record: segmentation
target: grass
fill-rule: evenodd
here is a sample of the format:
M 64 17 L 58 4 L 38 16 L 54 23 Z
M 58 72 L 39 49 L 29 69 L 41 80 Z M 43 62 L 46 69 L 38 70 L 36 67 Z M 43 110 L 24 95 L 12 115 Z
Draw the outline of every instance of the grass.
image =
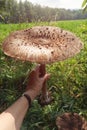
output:
M 13 24 L 0 24 L 0 111 L 2 111 L 5 109 L 17 99 L 23 92 L 26 84 L 23 83 L 26 76 L 28 72 L 29 71 L 33 68 L 33 64 L 29 62 L 23 63 L 25 62 L 18 61 L 11 58 L 5 55 L 4 54 L 2 50 L 2 44 L 4 40 L 10 33 L 14 31 L 32 27 L 33 26 L 44 25 L 55 26 L 60 27 L 66 30 L 68 30 L 74 33 L 81 39 L 84 44 L 84 49 L 79 54 L 72 58 L 65 61 L 59 62 L 49 65 L 47 65 L 47 71 L 52 74 L 51 78 L 48 82 L 49 89 L 52 93 L 53 96 L 55 100 L 51 105 L 46 106 L 42 108 L 38 103 L 36 99 L 33 103 L 32 107 L 27 114 L 22 127 L 21 130 L 57 130 L 55 122 L 57 116 L 60 115 L 65 112 L 76 112 L 82 115 L 86 118 L 87 118 L 87 20 L 79 20 L 71 21 L 73 20 L 69 21 L 64 21 L 54 22 L 46 23 L 48 22 L 42 23 L 33 23 Z
M 72 21 L 73 20 L 69 21 L 65 21 L 53 22 L 47 23 L 49 22 L 42 23 L 44 22 L 40 23 L 30 23 L 16 24 L 0 24 L 0 42 L 2 42 L 6 36 L 10 35 L 8 34 L 14 31 L 23 29 L 28 28 L 35 26 L 43 25 L 47 26 L 45 25 L 52 26 L 58 26 L 64 29 L 69 30 L 77 34 L 78 36 L 78 31 L 77 33 L 79 26 L 81 29 L 81 26 L 85 25 L 87 21 L 87 20 L 78 20 Z

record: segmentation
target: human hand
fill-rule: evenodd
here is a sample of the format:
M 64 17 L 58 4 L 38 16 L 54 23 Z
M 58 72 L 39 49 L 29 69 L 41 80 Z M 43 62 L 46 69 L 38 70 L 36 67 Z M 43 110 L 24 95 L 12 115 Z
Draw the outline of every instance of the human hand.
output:
M 42 89 L 44 82 L 51 76 L 48 74 L 46 74 L 42 77 L 40 77 L 41 73 L 40 70 L 40 66 L 39 65 L 33 70 L 32 71 L 29 76 L 28 81 L 27 87 L 26 90 L 28 90 L 24 93 L 31 95 L 30 96 L 32 100 L 39 94 L 41 89 Z

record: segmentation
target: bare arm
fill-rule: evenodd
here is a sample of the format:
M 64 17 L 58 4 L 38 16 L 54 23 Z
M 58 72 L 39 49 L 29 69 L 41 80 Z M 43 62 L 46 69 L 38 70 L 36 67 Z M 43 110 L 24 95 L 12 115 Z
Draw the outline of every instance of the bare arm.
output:
M 20 128 L 24 118 L 29 106 L 29 104 L 27 100 L 23 95 L 22 97 L 21 97 L 11 106 L 2 113 L 1 112 L 0 119 L 0 130 L 20 130 Z M 45 80 L 48 80 L 46 79 L 50 76 L 47 74 L 45 75 L 41 78 L 39 77 L 40 73 L 40 67 L 36 67 L 36 69 L 31 72 L 29 77 L 29 81 L 27 86 L 27 90 L 26 90 L 25 94 L 28 94 L 30 96 L 32 101 L 35 99 L 35 98 L 39 93 Z

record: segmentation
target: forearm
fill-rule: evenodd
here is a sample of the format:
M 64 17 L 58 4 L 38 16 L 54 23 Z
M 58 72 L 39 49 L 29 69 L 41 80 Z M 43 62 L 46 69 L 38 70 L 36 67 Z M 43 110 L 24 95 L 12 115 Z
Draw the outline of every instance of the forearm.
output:
M 29 106 L 28 102 L 24 96 L 22 97 L 21 97 L 10 107 L 0 115 L 0 130 L 20 130 L 21 125 L 23 121 L 25 115 Z
M 37 66 L 36 69 L 31 72 L 29 78 L 29 82 L 27 86 L 26 90 L 29 90 L 24 93 L 27 94 L 31 97 L 29 98 L 29 97 L 22 96 L 21 98 L 20 98 L 10 107 L 0 115 L 0 130 L 20 130 L 20 128 L 26 113 L 29 106 L 29 104 L 30 102 L 34 100 L 35 98 L 40 92 L 42 88 L 44 81 L 48 79 L 47 78 L 50 76 L 47 74 L 46 74 L 42 77 L 40 77 L 40 66 Z M 30 100 L 30 99 L 31 98 L 31 101 Z

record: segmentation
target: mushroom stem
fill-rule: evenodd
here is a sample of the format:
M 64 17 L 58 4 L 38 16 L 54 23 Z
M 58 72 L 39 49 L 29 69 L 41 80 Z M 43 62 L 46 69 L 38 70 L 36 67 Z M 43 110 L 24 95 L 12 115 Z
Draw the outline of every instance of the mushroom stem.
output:
M 46 71 L 46 69 L 45 64 L 41 64 L 40 66 L 40 70 L 41 74 L 40 72 L 40 77 L 43 77 L 45 75 Z M 45 98 L 46 98 L 47 93 L 47 89 L 46 80 L 43 85 L 42 92 L 42 97 Z
M 42 94 L 39 99 L 40 100 L 38 100 L 40 105 L 42 106 L 50 104 L 53 100 L 53 98 L 51 98 L 50 93 L 51 92 L 48 92 L 47 88 L 47 84 L 46 80 L 43 84 L 42 90 Z M 46 69 L 45 64 L 41 64 L 40 67 L 40 77 L 44 76 L 46 72 Z

